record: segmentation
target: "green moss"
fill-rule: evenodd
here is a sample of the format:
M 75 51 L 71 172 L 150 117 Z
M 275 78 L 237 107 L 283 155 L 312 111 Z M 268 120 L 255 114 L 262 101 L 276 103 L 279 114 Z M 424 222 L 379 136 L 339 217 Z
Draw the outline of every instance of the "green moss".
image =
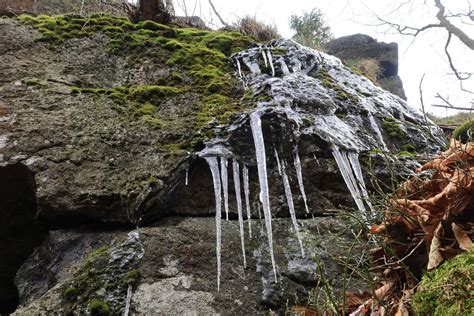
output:
M 404 151 L 405 151 L 409 153 L 414 153 L 416 152 L 416 148 L 413 145 L 409 144 L 405 144 L 401 146 L 401 150 Z
M 98 256 L 107 252 L 108 249 L 109 248 L 104 246 L 96 249 L 89 253 L 87 257 L 87 260 L 93 259 L 93 258 Z
M 390 117 L 384 117 L 382 127 L 387 134 L 388 134 L 390 138 L 395 139 L 401 141 L 405 141 L 406 137 L 400 125 L 394 118 Z
M 462 142 L 462 143 L 466 143 L 469 141 L 474 141 L 474 119 L 470 119 L 470 120 L 466 122 L 457 128 L 453 133 L 453 138 Z
M 140 22 L 136 25 L 136 29 L 141 29 L 153 31 L 164 31 L 169 30 L 169 27 L 155 22 L 153 21 L 143 21 L 141 22 Z
M 155 111 L 156 113 L 157 108 L 156 106 L 148 102 L 147 102 L 140 108 L 139 112 L 144 115 L 154 115 Z
M 78 289 L 76 287 L 72 286 L 70 286 L 64 291 L 64 295 L 66 299 L 70 301 L 74 301 L 79 293 Z
M 406 151 L 401 151 L 397 153 L 396 156 L 400 158 L 409 157 L 415 157 L 416 155 L 414 153 Z
M 106 302 L 98 299 L 93 299 L 89 302 L 88 307 L 89 311 L 91 315 L 92 316 L 106 316 L 111 315 L 110 305 Z
M 462 253 L 438 267 L 435 271 L 427 273 L 423 278 L 421 283 L 417 291 L 413 297 L 412 305 L 415 312 L 419 315 L 432 315 L 436 316 L 453 315 L 474 315 L 474 289 L 472 277 L 474 276 L 474 247 L 467 252 Z
M 126 273 L 124 280 L 124 283 L 128 285 L 132 285 L 136 284 L 139 280 L 141 276 L 141 272 L 137 269 L 133 269 Z
M 152 85 L 148 86 L 144 85 L 142 86 L 136 86 L 129 89 L 129 97 L 134 100 L 140 102 L 151 102 L 155 104 L 160 103 L 163 98 L 173 96 L 183 92 L 183 90 L 179 88 L 167 86 L 162 86 Z
M 46 83 L 46 82 L 39 79 L 34 78 L 32 79 L 27 79 L 23 81 L 24 84 L 28 86 L 35 86 L 40 87 L 48 85 Z
M 334 91 L 336 95 L 337 98 L 344 101 L 350 101 L 354 103 L 356 103 L 359 101 L 358 97 L 345 90 L 333 79 L 327 71 L 326 69 L 320 69 L 320 70 L 313 74 L 314 78 L 319 79 L 322 85 L 328 89 L 330 89 Z

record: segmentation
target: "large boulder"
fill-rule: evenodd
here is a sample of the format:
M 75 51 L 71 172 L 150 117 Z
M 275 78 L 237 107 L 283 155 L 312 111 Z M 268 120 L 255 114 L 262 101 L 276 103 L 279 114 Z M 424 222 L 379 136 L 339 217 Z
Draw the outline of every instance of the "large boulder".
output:
M 344 36 L 336 39 L 328 43 L 327 48 L 327 52 L 344 60 L 371 59 L 375 59 L 379 64 L 381 68 L 381 72 L 377 79 L 381 87 L 406 100 L 406 96 L 403 88 L 403 84 L 398 74 L 398 67 L 399 63 L 398 52 L 398 47 L 397 43 L 389 43 L 379 42 L 375 39 L 365 34 L 353 34 L 355 35 Z

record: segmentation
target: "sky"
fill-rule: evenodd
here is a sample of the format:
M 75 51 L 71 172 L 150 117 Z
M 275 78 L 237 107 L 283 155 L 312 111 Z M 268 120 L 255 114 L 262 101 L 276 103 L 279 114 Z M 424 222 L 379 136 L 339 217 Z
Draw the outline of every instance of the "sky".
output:
M 422 86 L 425 110 L 442 117 L 456 113 L 456 111 L 432 107 L 431 104 L 443 104 L 436 96 L 437 92 L 455 106 L 470 108 L 474 95 L 461 91 L 459 82 L 452 74 L 444 50 L 448 32 L 441 29 L 434 29 L 420 35 L 416 38 L 401 35 L 385 26 L 378 25 L 377 15 L 389 21 L 412 26 L 422 26 L 430 22 L 437 22 L 435 17 L 437 10 L 430 0 L 293 0 L 289 1 L 277 0 L 211 0 L 226 23 L 231 23 L 246 15 L 256 16 L 257 19 L 276 26 L 283 37 L 291 38 L 293 32 L 289 29 L 288 20 L 292 14 L 299 15 L 316 7 L 323 12 L 333 33 L 337 37 L 359 33 L 368 34 L 379 41 L 399 43 L 399 74 L 403 81 L 409 104 L 421 109 L 419 85 L 422 76 L 425 75 Z M 212 13 L 207 0 L 175 0 L 175 8 L 178 15 L 182 14 L 184 2 L 189 15 L 201 15 L 207 23 L 219 24 L 217 17 Z M 450 49 L 455 65 L 463 71 L 474 72 L 474 53 L 453 37 Z M 443 0 L 443 4 L 454 12 L 465 11 L 471 6 L 474 10 L 474 0 Z M 471 24 L 457 24 L 474 39 L 474 21 L 467 19 Z M 464 88 L 474 91 L 474 78 L 463 82 Z

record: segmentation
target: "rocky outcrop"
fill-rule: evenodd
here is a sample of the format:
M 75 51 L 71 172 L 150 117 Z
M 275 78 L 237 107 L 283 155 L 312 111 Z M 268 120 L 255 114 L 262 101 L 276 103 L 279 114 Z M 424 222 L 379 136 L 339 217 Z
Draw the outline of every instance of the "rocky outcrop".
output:
M 2 219 L 0 223 L 0 256 L 2 259 L 0 262 L 0 314 L 7 314 L 14 311 L 18 302 L 18 292 L 13 281 L 14 276 L 19 268 L 30 255 L 35 247 L 41 244 L 44 235 L 44 231 L 36 221 L 37 208 L 35 194 L 36 189 L 34 175 L 24 165 L 18 164 L 13 164 L 0 167 L 0 215 Z
M 270 283 L 271 266 L 266 248 L 266 239 L 261 232 L 262 224 L 256 219 L 252 225 L 254 234 L 251 240 L 246 233 L 248 269 L 243 267 L 241 253 L 237 250 L 240 246 L 237 221 L 231 221 L 223 223 L 222 277 L 220 291 L 217 291 L 214 231 L 214 218 L 194 218 L 172 217 L 156 223 L 151 227 L 135 229 L 143 246 L 144 254 L 136 267 L 140 272 L 139 280 L 133 285 L 132 312 L 139 315 L 149 315 L 159 312 L 165 314 L 213 314 L 264 315 L 269 308 L 279 309 L 286 304 L 304 303 L 311 289 L 328 277 L 333 287 L 340 288 L 343 281 L 343 266 L 336 261 L 350 248 L 352 236 L 349 228 L 355 224 L 342 217 L 309 219 L 302 222 L 302 230 L 308 255 L 305 259 L 301 258 L 298 243 L 291 231 L 291 224 L 285 219 L 274 221 L 279 283 Z M 127 238 L 127 233 L 122 230 L 111 230 L 99 232 L 84 227 L 53 232 L 26 262 L 17 274 L 16 281 L 20 285 L 20 306 L 16 315 L 73 311 L 78 312 L 84 311 L 92 297 L 84 297 L 82 292 L 69 290 L 73 295 L 66 294 L 69 288 L 88 290 L 82 287 L 81 277 L 87 267 L 89 273 L 94 273 L 94 278 L 86 280 L 92 288 L 96 282 L 100 282 L 93 297 L 104 300 L 103 294 L 109 277 L 116 271 L 102 269 L 100 257 L 110 260 L 112 254 Z M 128 283 L 119 284 L 120 289 L 115 310 L 117 314 L 123 314 Z M 349 283 L 348 289 L 365 289 L 363 281 L 356 277 Z M 319 258 L 317 262 L 325 267 L 326 274 L 317 274 L 315 258 Z
M 377 60 L 381 68 L 381 72 L 377 79 L 378 84 L 385 89 L 406 100 L 406 96 L 403 88 L 403 84 L 398 74 L 398 47 L 397 43 L 389 43 L 379 42 L 366 34 L 356 34 L 342 37 L 341 37 L 330 42 L 327 47 L 327 52 L 344 60 L 366 59 L 369 58 Z
M 344 254 L 343 243 L 351 240 L 350 229 L 341 233 L 344 238 L 336 245 L 330 233 L 353 227 L 335 215 L 334 210 L 355 205 L 333 155 L 336 148 L 360 158 L 360 183 L 370 170 L 372 175 L 382 177 L 388 172 L 371 161 L 381 161 L 379 152 L 435 152 L 443 145 L 439 130 L 434 126 L 428 131 L 421 114 L 399 98 L 383 90 L 342 64 L 337 58 L 301 46 L 289 40 L 274 41 L 266 45 L 252 45 L 248 39 L 237 33 L 174 28 L 147 21 L 134 25 L 125 19 L 106 16 L 87 20 L 77 16 L 9 19 L 0 19 L 0 72 L 0 164 L 21 165 L 35 182 L 37 217 L 51 232 L 21 268 L 15 280 L 20 293 L 19 314 L 64 311 L 90 312 L 94 308 L 108 309 L 111 314 L 120 314 L 127 304 L 128 288 L 134 292 L 130 307 L 138 314 L 163 313 L 262 313 L 270 308 L 279 310 L 296 295 L 304 302 L 311 288 L 330 283 L 337 292 L 341 283 L 341 266 L 335 258 Z M 241 268 L 235 192 L 229 189 L 230 221 L 222 225 L 222 271 L 221 290 L 217 292 L 215 242 L 216 237 L 213 180 L 203 157 L 207 155 L 231 158 L 248 167 L 253 238 L 246 237 L 248 268 Z M 264 221 L 259 214 L 260 188 L 249 112 L 258 115 L 266 147 L 270 202 L 272 209 L 278 282 L 274 282 Z M 289 215 L 275 150 L 287 168 L 304 247 L 309 255 L 302 259 Z M 302 179 L 294 165 L 301 165 Z M 364 285 L 356 283 L 354 289 L 363 289 Z M 304 185 L 306 199 L 300 194 Z M 229 176 L 229 188 L 235 185 Z

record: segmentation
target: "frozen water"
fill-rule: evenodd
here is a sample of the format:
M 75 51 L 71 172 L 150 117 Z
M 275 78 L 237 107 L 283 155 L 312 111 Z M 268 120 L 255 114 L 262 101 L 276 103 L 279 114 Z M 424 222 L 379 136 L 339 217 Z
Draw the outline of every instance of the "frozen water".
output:
M 296 212 L 294 206 L 292 194 L 290 185 L 287 174 L 286 173 L 286 163 L 284 160 L 282 163 L 282 177 L 284 188 L 285 193 L 289 210 L 294 229 L 300 246 L 301 254 L 304 259 L 305 255 L 305 254 L 302 240 L 300 234 L 298 224 L 296 217 Z
M 259 181 L 260 185 L 261 198 L 262 202 L 268 241 L 269 245 L 269 249 L 275 280 L 277 282 L 276 268 L 273 249 L 273 245 L 272 226 L 268 182 L 266 163 L 266 157 L 264 141 L 261 123 L 260 114 L 259 112 L 252 112 L 250 116 L 251 127 L 254 140 L 254 145 L 255 147 Z
M 129 314 L 131 298 L 132 298 L 132 285 L 129 285 L 127 290 L 126 303 L 124 311 L 123 316 L 128 316 Z
M 232 164 L 233 168 L 233 177 L 237 207 L 239 227 L 241 243 L 243 259 L 243 264 L 245 269 L 247 265 L 246 261 L 245 246 L 244 234 L 243 223 L 242 204 L 241 193 L 240 176 L 239 165 L 237 161 L 233 160 Z
M 349 161 L 354 172 L 361 192 L 365 202 L 369 207 L 371 211 L 370 214 L 366 214 L 368 219 L 372 219 L 374 218 L 376 213 L 374 208 L 373 207 L 369 197 L 363 177 L 359 160 L 358 155 L 359 154 L 352 152 L 350 152 L 346 155 L 348 155 Z
M 228 176 L 227 167 L 228 163 L 227 162 L 227 158 L 223 157 L 220 157 L 221 177 L 221 181 L 223 190 L 224 202 L 224 207 L 226 215 L 226 219 L 228 222 L 229 218 L 228 195 Z
M 305 210 L 309 215 L 309 209 L 307 203 L 307 198 L 305 192 L 303 181 L 302 171 L 301 164 L 297 148 L 296 151 L 294 159 L 294 164 L 296 172 L 298 182 L 301 194 L 302 195 L 305 206 Z
M 246 206 L 246 211 L 248 224 L 249 238 L 252 238 L 251 216 L 250 201 L 249 177 L 249 173 L 248 169 L 244 164 L 243 167 L 243 172 L 244 190 L 244 194 Z
M 275 148 L 274 153 L 275 153 L 275 157 L 277 164 L 278 171 L 281 177 L 282 173 L 282 169 L 281 164 L 277 150 Z
M 221 187 L 219 167 L 218 161 L 216 157 L 205 157 L 206 160 L 210 168 L 213 180 L 214 189 L 215 197 L 215 207 L 216 231 L 216 246 L 217 268 L 217 284 L 218 292 L 220 289 L 221 263 L 221 206 L 222 202 L 221 191 Z
M 376 122 L 373 115 L 369 114 L 368 116 L 371 127 L 376 134 L 381 145 L 382 145 L 382 149 L 386 152 L 388 152 L 388 149 L 386 144 L 384 140 L 381 132 L 379 127 Z

